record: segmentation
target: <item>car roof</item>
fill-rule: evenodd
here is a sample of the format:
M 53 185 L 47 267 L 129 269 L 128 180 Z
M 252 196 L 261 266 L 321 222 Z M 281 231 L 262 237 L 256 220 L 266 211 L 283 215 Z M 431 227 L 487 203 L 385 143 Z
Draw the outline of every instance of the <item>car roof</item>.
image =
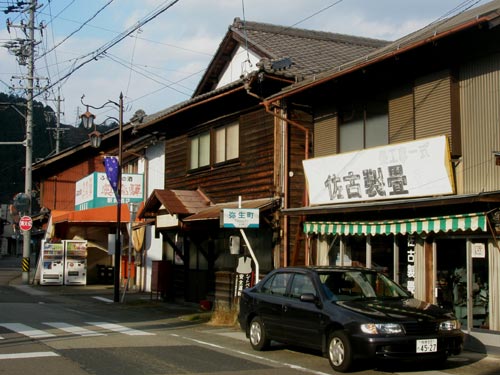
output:
M 377 272 L 376 270 L 368 268 L 363 267 L 351 266 L 292 266 L 290 267 L 285 267 L 279 268 L 274 271 L 279 272 L 327 272 L 332 271 L 330 272 L 341 271 L 352 271 L 354 270 L 366 272 Z

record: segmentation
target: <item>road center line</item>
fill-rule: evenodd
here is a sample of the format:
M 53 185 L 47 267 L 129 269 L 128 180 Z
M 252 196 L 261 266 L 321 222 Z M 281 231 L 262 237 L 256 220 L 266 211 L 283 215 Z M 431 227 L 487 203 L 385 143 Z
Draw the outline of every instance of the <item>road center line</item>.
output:
M 191 341 L 203 345 L 217 348 L 242 355 L 248 357 L 268 362 L 277 365 L 287 367 L 301 371 L 317 375 L 331 375 L 331 374 L 313 370 L 300 366 L 288 363 L 278 361 L 270 359 L 257 355 L 244 352 L 237 350 L 232 349 L 222 346 L 208 342 L 187 337 L 176 334 L 171 334 L 171 336 L 177 337 L 186 340 Z

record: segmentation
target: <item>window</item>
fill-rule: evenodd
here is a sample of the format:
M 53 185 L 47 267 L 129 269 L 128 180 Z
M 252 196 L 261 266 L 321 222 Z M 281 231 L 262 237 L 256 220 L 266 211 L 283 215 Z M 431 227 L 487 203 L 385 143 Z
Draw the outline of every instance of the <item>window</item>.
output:
M 388 144 L 388 116 L 387 103 L 381 101 L 377 102 L 374 101 L 353 109 L 347 110 L 342 110 L 340 114 L 341 120 L 339 127 L 339 140 L 340 152 L 348 152 Z
M 190 151 L 191 149 L 190 158 L 190 169 L 201 168 L 199 167 L 208 166 L 210 162 L 210 132 L 206 132 L 191 138 L 190 143 Z
M 290 294 L 291 293 L 291 298 L 295 298 L 299 299 L 302 294 L 310 293 L 316 295 L 316 291 L 312 281 L 308 276 L 300 274 L 295 274 L 292 282 Z
M 292 275 L 288 273 L 279 273 L 271 278 L 262 286 L 261 291 L 263 293 L 279 295 L 285 295 L 288 281 Z
M 215 163 L 218 163 L 237 158 L 239 155 L 239 127 L 238 122 L 215 130 L 215 137 L 216 141 L 215 150 Z
M 232 123 L 232 124 L 214 129 L 195 136 L 191 137 L 190 142 L 190 169 L 195 169 L 219 163 L 238 158 L 239 154 L 239 123 Z

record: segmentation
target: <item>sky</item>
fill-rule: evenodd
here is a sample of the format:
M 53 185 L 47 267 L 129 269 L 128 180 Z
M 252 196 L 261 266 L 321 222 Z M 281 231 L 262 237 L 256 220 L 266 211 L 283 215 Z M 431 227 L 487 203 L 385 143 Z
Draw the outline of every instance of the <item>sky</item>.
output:
M 80 116 L 86 109 L 85 104 L 91 106 L 90 111 L 97 115 L 96 122 L 100 123 L 111 117 L 118 117 L 117 106 L 112 104 L 96 110 L 108 101 L 118 102 L 121 92 L 124 97 L 124 122 L 128 121 L 139 108 L 150 115 L 190 98 L 234 18 L 277 25 L 367 37 L 392 41 L 421 28 L 430 23 L 469 8 L 485 4 L 486 0 L 239 0 L 39 0 L 34 24 L 44 26 L 36 31 L 35 77 L 41 90 L 37 91 L 35 99 L 57 110 L 56 98 L 60 98 L 61 123 L 78 126 Z M 20 66 L 15 56 L 3 46 L 0 50 L 0 92 L 24 95 L 26 66 Z M 0 0 L 0 47 L 17 38 L 25 38 L 21 28 L 11 27 L 9 34 L 6 24 L 8 18 L 13 26 L 28 22 L 28 15 L 17 12 L 3 13 L 7 6 L 18 2 L 13 0 Z

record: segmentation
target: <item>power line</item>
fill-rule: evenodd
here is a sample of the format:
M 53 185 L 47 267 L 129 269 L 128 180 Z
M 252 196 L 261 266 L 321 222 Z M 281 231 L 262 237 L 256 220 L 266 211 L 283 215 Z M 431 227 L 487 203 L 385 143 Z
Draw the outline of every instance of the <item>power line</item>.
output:
M 79 59 L 84 61 L 77 64 L 77 61 L 75 61 L 74 66 L 69 72 L 65 74 L 61 77 L 55 82 L 50 84 L 46 89 L 49 89 L 68 78 L 76 71 L 87 64 L 101 56 L 107 51 L 120 42 L 135 31 L 149 22 L 176 4 L 180 0 L 173 0 L 167 4 L 160 7 L 155 11 L 142 20 L 138 22 L 133 26 L 96 50 L 85 55 Z
M 37 60 L 44 57 L 45 56 L 49 53 L 54 50 L 61 45 L 71 37 L 81 30 L 91 21 L 96 17 L 114 1 L 115 0 L 110 0 L 88 19 L 83 23 L 79 27 L 50 49 L 37 58 Z

